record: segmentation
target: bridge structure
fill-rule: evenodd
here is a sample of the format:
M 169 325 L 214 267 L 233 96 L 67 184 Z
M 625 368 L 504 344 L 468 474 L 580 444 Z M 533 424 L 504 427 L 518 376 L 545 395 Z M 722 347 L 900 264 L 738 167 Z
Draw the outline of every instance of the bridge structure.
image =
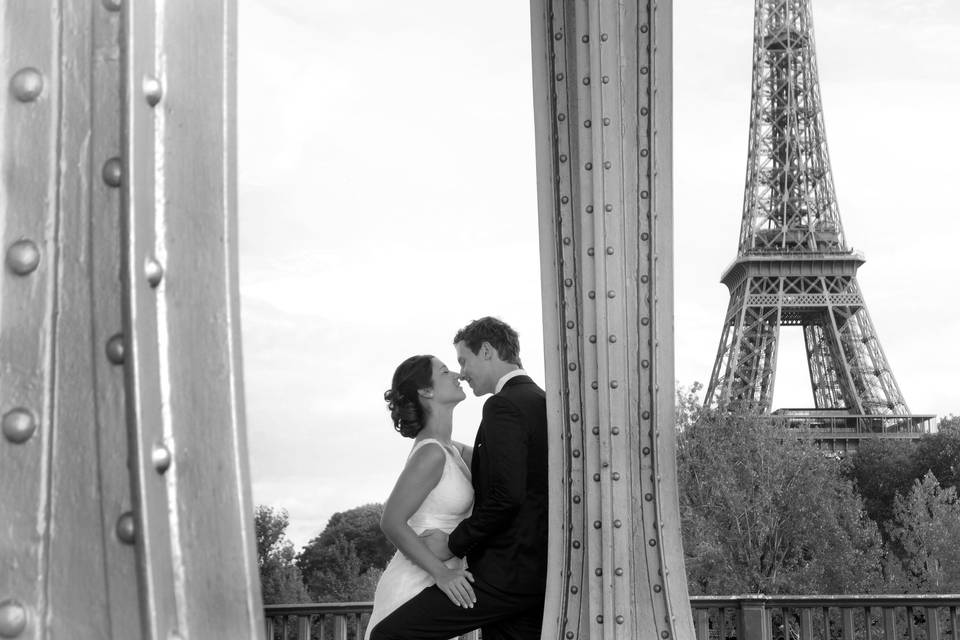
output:
M 753 68 L 748 157 L 738 255 L 721 277 L 731 296 L 722 325 L 721 338 L 705 397 L 705 405 L 755 413 L 771 413 L 781 326 L 796 326 L 802 329 L 814 408 L 775 410 L 774 419 L 786 425 L 801 427 L 804 433 L 834 448 L 853 449 L 863 437 L 916 438 L 928 431 L 933 416 L 911 414 L 880 343 L 855 274 L 866 259 L 849 246 L 841 221 L 828 153 L 815 50 L 811 0 L 755 0 Z
M 112 638 L 120 639 L 263 638 L 265 623 L 257 574 L 244 418 L 237 276 L 236 0 L 194 2 L 37 0 L 6 4 L 0 18 L 2 52 L 0 231 L 4 260 L 0 286 L 0 514 L 0 638 Z M 671 2 L 531 0 L 534 88 L 551 470 L 550 560 L 543 638 L 692 638 L 693 625 L 684 572 L 674 462 L 671 146 Z

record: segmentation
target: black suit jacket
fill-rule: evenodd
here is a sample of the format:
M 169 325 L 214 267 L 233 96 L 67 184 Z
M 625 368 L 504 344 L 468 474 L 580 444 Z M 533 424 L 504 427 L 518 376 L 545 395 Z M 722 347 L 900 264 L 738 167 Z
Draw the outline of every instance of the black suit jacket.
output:
M 472 514 L 449 535 L 449 549 L 460 558 L 466 556 L 469 570 L 485 582 L 505 592 L 521 594 L 544 593 L 546 577 L 548 529 L 547 424 L 545 394 L 528 376 L 521 375 L 507 381 L 503 389 L 484 403 L 482 420 L 477 432 L 471 465 L 475 499 Z

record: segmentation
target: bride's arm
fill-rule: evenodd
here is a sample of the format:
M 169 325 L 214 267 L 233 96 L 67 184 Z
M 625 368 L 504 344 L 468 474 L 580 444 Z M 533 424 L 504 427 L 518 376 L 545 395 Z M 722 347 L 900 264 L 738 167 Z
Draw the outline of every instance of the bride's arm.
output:
M 452 441 L 459 451 L 461 456 L 466 464 L 467 468 L 471 468 L 471 464 L 473 449 L 473 447 L 456 441 Z
M 475 597 L 467 579 L 468 572 L 449 568 L 433 554 L 407 523 L 410 517 L 417 511 L 424 500 L 441 479 L 445 462 L 445 455 L 439 446 L 425 445 L 416 451 L 408 461 L 385 504 L 379 527 L 389 540 L 408 558 L 430 574 L 436 580 L 437 584 L 455 604 L 470 608 L 475 601 Z

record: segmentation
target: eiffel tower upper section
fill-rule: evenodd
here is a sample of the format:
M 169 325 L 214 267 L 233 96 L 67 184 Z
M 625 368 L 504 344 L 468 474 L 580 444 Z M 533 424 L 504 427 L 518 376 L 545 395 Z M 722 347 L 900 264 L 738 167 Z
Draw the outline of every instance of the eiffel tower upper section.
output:
M 756 7 L 749 149 L 743 214 L 738 255 L 773 253 L 849 253 L 844 235 L 836 200 L 825 134 L 814 44 L 810 3 L 806 0 L 759 0 Z
M 731 296 L 704 404 L 762 413 L 771 412 L 781 325 L 796 326 L 803 330 L 814 408 L 799 410 L 810 416 L 832 416 L 841 422 L 849 420 L 881 435 L 904 429 L 913 434 L 929 416 L 911 416 L 873 327 L 855 273 L 866 260 L 847 245 L 838 209 L 826 141 L 816 61 L 810 0 L 756 0 L 749 151 L 738 257 L 721 277 Z

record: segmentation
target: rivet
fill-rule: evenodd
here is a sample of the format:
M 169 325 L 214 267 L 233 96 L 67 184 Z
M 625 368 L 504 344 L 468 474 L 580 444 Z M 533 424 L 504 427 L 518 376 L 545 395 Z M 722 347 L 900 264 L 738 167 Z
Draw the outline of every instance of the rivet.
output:
M 593 436 L 594 435 L 599 435 L 599 426 L 594 426 L 592 429 Z
M 595 344 L 597 340 L 597 339 L 596 335 L 590 335 L 588 339 L 588 340 L 591 344 Z
M 642 26 L 641 24 L 640 31 L 643 33 L 647 33 L 647 32 L 649 28 L 647 24 L 643 24 Z
M 577 367 L 576 363 L 572 362 L 568 364 L 568 368 L 570 371 L 574 371 L 578 368 Z
M 121 0 L 102 0 L 103 6 L 109 11 L 115 12 L 121 10 Z
M 581 37 L 581 41 L 584 43 L 588 43 L 589 41 L 589 35 L 584 35 Z
M 576 449 L 572 451 L 572 456 L 575 458 L 579 458 L 581 454 L 580 451 L 581 450 Z
M 610 212 L 613 210 L 613 206 L 610 204 L 606 204 L 604 207 L 604 208 L 606 212 Z
M 615 298 L 616 294 L 615 291 L 611 290 L 610 289 L 607 293 L 607 297 L 610 299 L 611 299 Z
M 6 261 L 8 266 L 13 273 L 23 276 L 33 272 L 38 266 L 40 262 L 40 252 L 36 244 L 30 240 L 18 240 L 9 247 L 6 254 Z
M 608 170 L 611 168 L 612 164 L 610 161 L 605 161 L 603 164 L 604 168 Z
M 656 593 L 658 593 L 662 591 L 662 586 L 658 584 L 653 586 L 653 588 Z
M 619 435 L 620 431 L 619 427 L 614 426 L 614 427 L 611 428 L 611 434 L 617 436 L 615 435 Z
M 598 383 L 597 381 L 593 381 L 591 384 L 591 388 L 594 390 L 598 390 Z
M 162 85 L 158 79 L 152 76 L 144 75 L 142 82 L 142 90 L 148 104 L 152 107 L 156 106 L 161 100 L 163 93 Z
M 602 568 L 596 568 L 595 571 L 595 575 L 598 577 L 602 576 Z
M 0 603 L 0 637 L 9 638 L 14 638 L 20 635 L 26 627 L 27 623 L 27 610 L 16 600 L 8 599 Z
M 122 334 L 118 333 L 111 337 L 107 342 L 105 350 L 107 356 L 110 362 L 114 364 L 123 364 L 125 356 L 125 348 Z
M 641 240 L 645 241 L 649 240 L 649 233 L 645 232 L 644 232 L 640 234 Z
M 585 165 L 585 169 L 589 171 L 592 170 L 592 166 L 593 166 L 591 162 L 587 162 Z
M 574 422 L 578 422 L 579 420 L 579 416 L 577 413 L 573 413 L 572 415 L 571 413 L 571 421 Z
M 565 114 L 563 113 L 559 113 L 557 117 L 560 122 L 561 120 L 561 122 L 565 120 Z
M 604 461 L 601 466 L 605 469 L 609 467 L 609 462 L 605 461 Z M 599 431 L 599 428 L 598 429 Z
M 574 497 L 573 495 L 573 502 L 578 505 L 581 501 L 581 497 L 579 495 L 575 495 Z M 579 546 L 579 543 L 573 543 L 577 546 Z
M 649 111 L 647 107 L 643 107 L 639 110 L 642 116 L 647 116 L 649 112 Z M 642 151 L 641 155 L 645 155 Z
M 591 248 L 588 248 L 587 253 L 589 257 L 593 257 L 595 254 L 594 250 L 591 246 Z
M 30 439 L 36 430 L 36 421 L 33 416 L 32 413 L 22 408 L 16 408 L 5 413 L 2 419 L 2 431 L 7 440 L 15 444 L 21 444 Z
M 122 183 L 122 163 L 119 157 L 112 157 L 104 163 L 101 173 L 104 183 L 111 187 L 120 187 Z
M 599 520 L 595 520 L 597 521 L 594 521 L 593 525 L 595 529 L 600 529 L 602 525 L 601 521 Z
M 602 624 L 603 622 L 603 616 L 601 615 L 597 615 L 596 618 L 596 620 L 598 624 Z
M 150 286 L 154 288 L 158 286 L 162 280 L 164 275 L 164 271 L 163 267 L 156 259 L 151 257 L 146 260 L 144 268 L 147 281 Z
M 562 73 L 557 73 L 556 76 L 556 80 L 559 81 L 563 81 L 564 77 L 564 74 Z
M 563 244 L 569 246 L 571 243 L 571 238 L 569 237 L 564 237 L 563 240 Z
M 643 455 L 650 455 L 651 451 L 650 447 L 644 447 L 642 450 Z
M 575 323 L 572 321 L 567 321 L 566 326 L 568 329 L 572 329 L 575 327 Z
M 622 568 L 619 567 L 615 569 L 615 575 L 620 576 L 624 575 L 622 574 L 624 573 Z
M 649 72 L 648 67 L 644 66 L 642 68 L 641 66 L 640 73 L 643 75 L 645 75 Z
M 579 541 L 575 540 L 572 543 L 572 547 L 576 549 L 579 549 L 581 545 L 581 544 Z
M 619 472 L 613 472 L 611 475 L 612 480 L 617 481 L 620 479 L 621 475 Z
M 575 594 L 579 591 L 577 586 L 576 585 L 572 585 L 570 589 L 571 593 Z
M 622 522 L 618 519 L 616 520 L 615 520 L 613 524 L 615 528 L 619 528 L 622 526 Z
M 614 380 L 610 382 L 610 387 L 613 389 L 615 389 L 619 387 L 618 381 Z
M 607 256 L 608 255 L 613 255 L 614 253 L 614 249 L 612 246 L 608 246 L 606 249 Z
M 585 77 L 581 80 L 584 85 L 588 85 L 590 84 L 590 80 L 589 77 Z
M 561 197 L 561 203 L 563 204 L 567 204 L 569 201 L 569 197 L 565 195 Z
M 670 632 L 666 630 L 665 630 L 661 632 L 661 637 L 665 640 L 667 640 L 670 636 Z
M 649 153 L 650 152 L 646 149 L 641 149 L 640 153 L 641 157 L 647 157 Z
M 617 624 L 623 624 L 624 622 L 624 616 L 622 615 L 617 615 L 615 619 Z
M 641 199 L 646 199 L 649 197 L 649 193 L 646 191 L 641 191 Z
M 641 415 L 644 420 L 649 419 L 651 414 L 650 413 L 650 412 L 646 410 L 644 411 L 643 411 Z
M 569 278 L 568 278 L 564 280 L 564 283 L 566 287 L 571 287 L 573 284 L 573 280 Z
M 645 274 L 641 276 L 641 282 L 646 283 L 650 282 L 649 281 L 649 276 Z
M 567 631 L 566 636 L 566 637 L 568 640 L 572 640 L 574 637 L 574 633 L 571 631 Z
M 602 33 L 600 37 L 601 41 L 607 41 L 608 37 L 609 36 L 605 33 Z
M 649 361 L 645 360 L 642 360 L 641 362 L 641 366 L 644 368 L 648 368 L 649 366 Z
M 649 325 L 650 320 L 646 317 L 642 317 L 641 319 L 641 323 L 644 327 L 645 326 Z
M 565 154 L 561 154 L 559 157 L 560 162 L 563 163 L 567 161 L 567 157 Z
M 609 117 L 604 117 L 602 121 L 604 125 L 605 126 L 609 126 L 609 125 L 611 121 Z
M 562 33 L 558 32 L 554 35 L 555 40 L 559 40 L 558 41 L 562 39 Z
M 595 481 L 599 481 L 600 479 L 600 475 L 599 473 L 595 473 L 593 476 L 593 480 Z
M 610 337 L 609 335 L 608 341 L 611 343 L 616 343 L 617 339 L 615 335 L 611 335 Z
M 136 537 L 136 524 L 132 512 L 129 511 L 122 514 L 117 521 L 115 530 L 117 536 L 120 541 L 126 544 L 134 544 Z
M 44 83 L 42 74 L 37 69 L 30 67 L 18 70 L 11 79 L 10 87 L 12 94 L 21 102 L 30 102 L 36 99 L 43 91 Z
M 588 292 L 588 298 L 591 299 L 595 299 L 596 293 L 595 295 L 595 291 L 592 291 L 592 290 Z
M 609 82 L 609 76 L 604 75 L 603 77 L 602 75 L 602 81 L 605 85 L 606 84 Z
M 584 123 L 584 127 L 586 128 L 590 128 L 591 126 L 591 121 L 589 120 L 585 120 Z
M 594 209 L 592 205 L 587 205 L 585 211 L 589 214 L 593 213 Z
M 649 546 L 653 547 L 656 546 L 657 543 L 655 539 L 652 538 L 648 540 L 648 542 Z
M 165 473 L 170 467 L 172 460 L 172 455 L 169 449 L 164 444 L 156 444 L 153 449 L 151 456 L 153 465 L 156 471 L 161 474 Z

